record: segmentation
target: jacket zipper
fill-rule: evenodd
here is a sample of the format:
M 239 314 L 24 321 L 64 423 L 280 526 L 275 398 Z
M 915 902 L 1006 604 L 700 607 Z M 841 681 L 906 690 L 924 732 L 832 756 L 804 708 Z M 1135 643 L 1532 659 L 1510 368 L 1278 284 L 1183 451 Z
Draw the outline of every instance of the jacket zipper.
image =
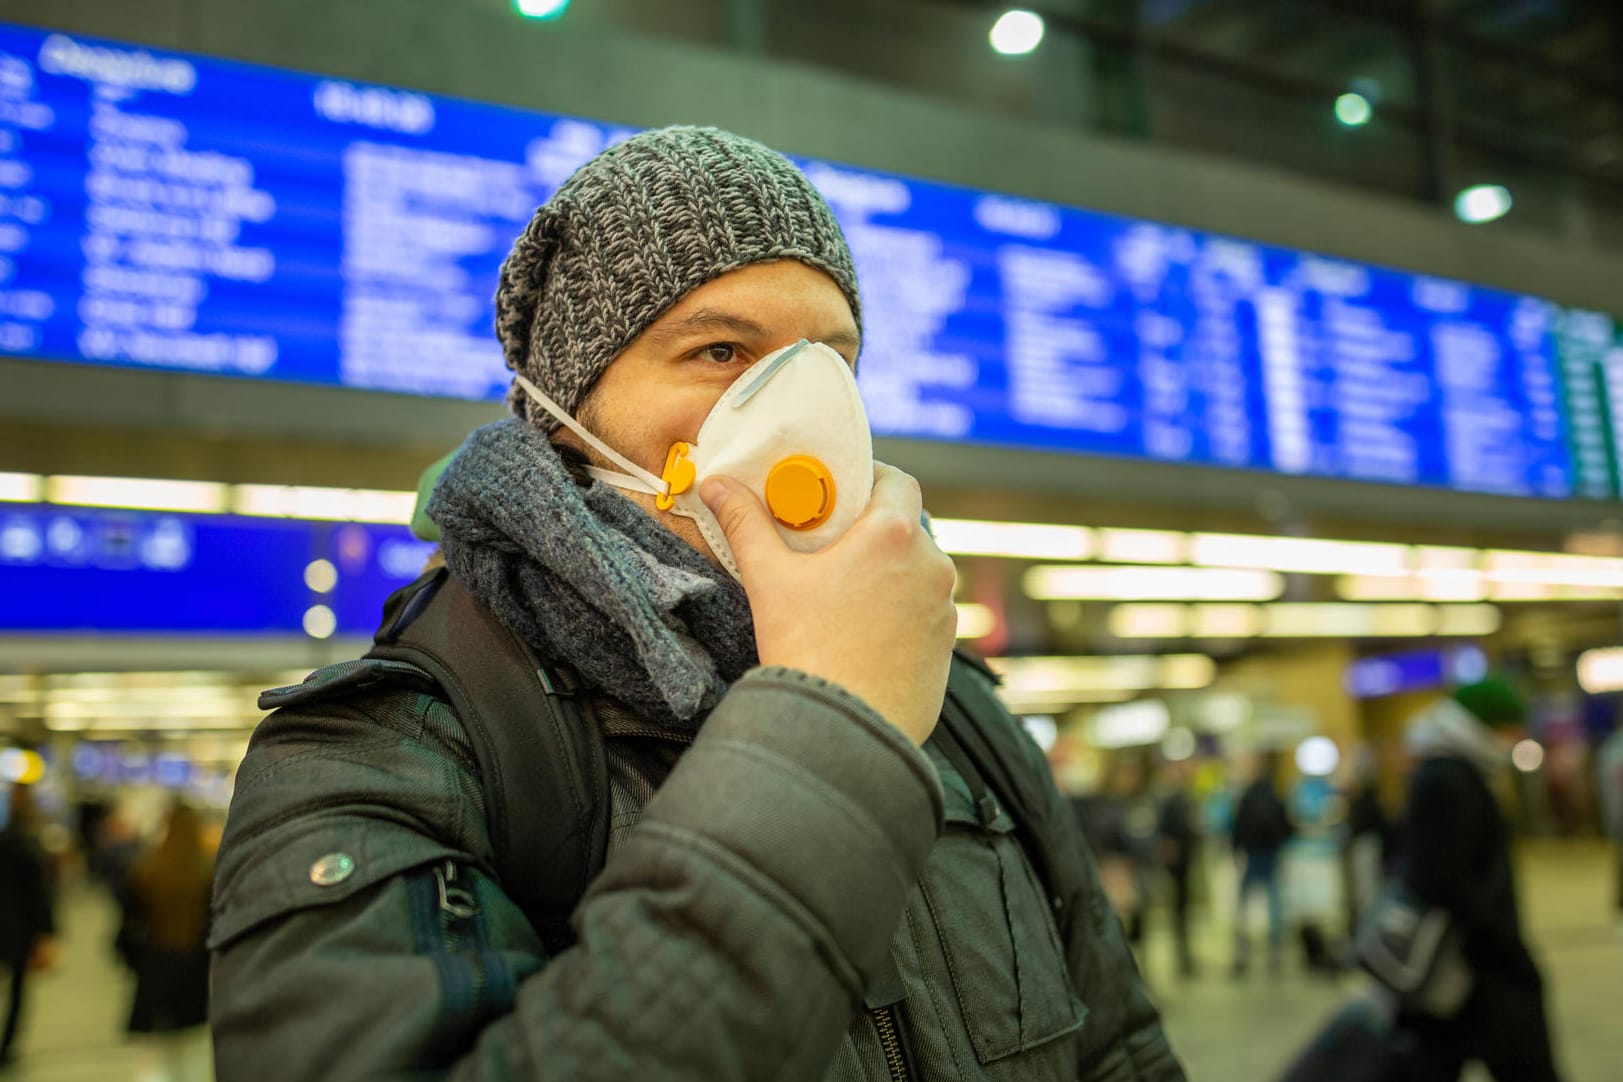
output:
M 873 1008 L 871 1013 L 880 1041 L 892 1082 L 909 1082 L 910 1078 L 894 1014 L 890 1007 Z
M 453 952 L 461 952 L 463 941 L 458 929 L 479 916 L 479 903 L 473 891 L 458 881 L 456 864 L 447 860 L 435 870 L 438 892 L 439 907 L 444 915 L 447 932 Z M 485 967 L 470 958 L 472 975 L 472 992 L 474 1005 L 484 1001 L 486 978 Z M 471 946 L 478 946 L 476 937 Z
M 694 742 L 694 736 L 651 727 L 616 727 L 605 727 L 605 736 L 610 739 L 623 738 L 641 738 L 654 739 L 688 746 Z

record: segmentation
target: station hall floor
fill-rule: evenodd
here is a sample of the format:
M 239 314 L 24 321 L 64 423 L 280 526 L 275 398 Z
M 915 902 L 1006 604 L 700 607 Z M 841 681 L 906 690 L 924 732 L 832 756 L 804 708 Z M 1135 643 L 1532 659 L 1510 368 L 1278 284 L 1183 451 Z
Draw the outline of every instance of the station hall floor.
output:
M 1537 843 L 1521 853 L 1520 883 L 1525 922 L 1546 976 L 1559 1060 L 1567 1082 L 1623 1082 L 1623 928 L 1612 905 L 1611 851 L 1597 843 Z M 1155 934 L 1156 913 L 1144 965 L 1174 1043 L 1195 1082 L 1271 1082 L 1298 1049 L 1357 985 L 1354 977 L 1332 982 L 1306 975 L 1293 955 L 1277 977 L 1256 964 L 1247 980 L 1235 981 L 1228 976 L 1229 936 L 1216 916 L 1202 920 L 1197 945 L 1204 972 L 1194 980 L 1180 983 L 1172 973 L 1170 945 Z M 127 1042 L 123 1034 L 131 983 L 110 952 L 115 914 L 101 893 L 79 888 L 63 899 L 62 965 L 35 981 L 17 1063 L 0 1074 L 4 1082 L 144 1082 L 143 1050 Z M 206 1038 L 197 1034 L 193 1052 L 206 1065 Z M 1468 1082 L 1487 1078 L 1486 1073 L 1466 1073 Z

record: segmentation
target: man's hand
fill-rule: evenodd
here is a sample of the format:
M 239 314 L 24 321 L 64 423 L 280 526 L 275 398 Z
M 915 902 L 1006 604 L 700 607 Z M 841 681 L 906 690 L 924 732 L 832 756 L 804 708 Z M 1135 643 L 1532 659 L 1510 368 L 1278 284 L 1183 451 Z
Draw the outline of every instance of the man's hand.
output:
M 797 669 L 828 680 L 857 695 L 919 745 L 926 740 L 938 720 L 957 629 L 952 595 L 956 579 L 953 563 L 933 542 L 921 525 L 922 501 L 918 482 L 897 469 L 877 464 L 870 506 L 842 538 L 816 553 L 799 553 L 786 546 L 761 501 L 746 486 L 726 478 L 710 479 L 702 486 L 701 497 L 717 518 L 734 553 L 752 609 L 760 662 Z

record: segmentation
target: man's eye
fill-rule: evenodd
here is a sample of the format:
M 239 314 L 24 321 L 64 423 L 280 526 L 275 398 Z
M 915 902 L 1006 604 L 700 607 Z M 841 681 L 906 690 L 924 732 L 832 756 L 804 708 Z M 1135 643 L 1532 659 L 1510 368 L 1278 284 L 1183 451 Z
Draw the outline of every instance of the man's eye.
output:
M 707 346 L 700 350 L 697 355 L 701 359 L 708 360 L 720 364 L 728 364 L 737 358 L 737 348 L 733 345 L 725 343 L 716 343 Z

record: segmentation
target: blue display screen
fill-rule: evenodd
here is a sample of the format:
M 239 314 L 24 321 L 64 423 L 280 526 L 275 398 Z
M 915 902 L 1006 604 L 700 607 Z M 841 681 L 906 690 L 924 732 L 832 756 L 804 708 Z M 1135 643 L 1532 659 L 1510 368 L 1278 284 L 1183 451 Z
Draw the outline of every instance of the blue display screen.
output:
M 44 633 L 305 633 L 308 610 L 321 605 L 333 613 L 329 633 L 366 634 L 376 627 L 384 598 L 418 576 L 433 546 L 413 538 L 406 527 L 226 516 L 95 510 L 36 505 L 0 505 L 0 631 Z M 316 590 L 307 585 L 306 568 L 319 559 L 333 564 L 328 589 Z
M 860 380 L 876 434 L 1226 466 L 1517 495 L 1606 495 L 1616 490 L 1604 454 L 1574 469 L 1556 341 L 1560 312 L 1543 300 L 1190 230 L 801 159 L 849 233 L 864 291 L 865 337 Z M 498 264 L 531 215 L 577 165 L 631 131 L 592 122 L 56 34 L 0 28 L 0 353 L 481 399 L 499 398 L 509 382 L 491 329 Z

